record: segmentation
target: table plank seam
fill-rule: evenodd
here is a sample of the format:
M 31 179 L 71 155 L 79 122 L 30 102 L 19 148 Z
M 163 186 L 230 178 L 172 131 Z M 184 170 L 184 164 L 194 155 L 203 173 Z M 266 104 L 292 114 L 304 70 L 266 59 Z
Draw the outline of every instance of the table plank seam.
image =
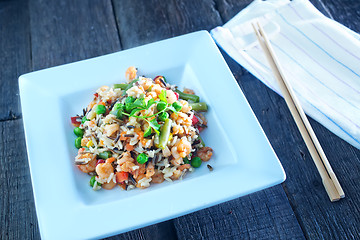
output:
M 14 114 L 10 109 L 9 114 L 9 116 L 5 118 L 0 119 L 0 123 L 3 122 L 11 121 L 16 120 L 22 119 L 22 115 L 21 114 L 19 115 Z
M 110 0 L 111 4 L 111 8 L 112 10 L 113 16 L 115 23 L 118 39 L 120 45 L 120 49 L 124 49 L 123 46 L 120 32 L 119 28 L 120 30 L 119 25 L 117 19 L 117 17 L 115 9 L 114 1 L 112 0 Z
M 224 23 L 226 22 L 220 11 L 219 6 L 217 2 L 218 1 L 213 0 L 213 5 L 214 9 L 217 13 L 219 16 L 221 20 L 222 24 L 226 24 Z
M 301 217 L 300 217 L 298 212 L 294 203 L 295 201 L 291 196 L 290 192 L 288 190 L 285 182 L 281 184 L 287 197 L 289 204 L 299 225 L 306 239 L 310 239 L 308 234 L 306 230 L 306 228 L 303 222 Z

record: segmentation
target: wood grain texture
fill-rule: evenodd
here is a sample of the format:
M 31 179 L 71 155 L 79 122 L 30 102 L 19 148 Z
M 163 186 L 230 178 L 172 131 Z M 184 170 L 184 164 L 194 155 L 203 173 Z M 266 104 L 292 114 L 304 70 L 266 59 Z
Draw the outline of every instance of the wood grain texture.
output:
M 127 240 L 132 239 L 137 240 L 141 239 L 142 240 L 160 240 L 164 239 L 169 240 L 174 240 L 178 239 L 177 236 L 175 228 L 173 223 L 173 219 L 168 221 L 156 224 L 150 226 L 135 230 L 115 236 L 108 238 L 105 239 L 110 240 Z M 156 214 L 155 211 L 154 214 Z
M 266 197 L 265 193 L 260 193 L 254 197 L 249 197 L 242 200 L 234 201 L 227 205 L 235 209 L 237 214 L 232 215 L 224 214 L 223 210 L 221 205 L 179 218 L 175 220 L 175 225 L 179 239 L 218 239 L 224 237 L 224 232 L 231 234 L 225 236 L 230 239 L 233 237 L 267 238 L 270 234 L 284 239 L 286 234 L 295 238 L 303 237 L 303 234 L 296 219 L 292 214 L 292 210 L 289 204 L 282 188 L 278 187 L 270 191 L 270 195 L 277 196 L 280 200 L 275 203 L 271 201 L 272 197 Z M 115 1 L 114 4 L 122 43 L 124 48 L 128 48 L 174 36 L 201 29 L 210 29 L 222 24 L 214 2 L 192 2 L 184 1 L 184 3 L 175 2 L 145 1 L 141 4 L 133 1 Z M 250 218 L 253 222 L 261 223 L 270 219 L 274 221 L 262 226 L 257 226 L 249 224 L 239 230 L 237 226 Z M 267 204 L 274 204 L 272 207 L 280 209 L 287 214 L 285 222 L 281 222 L 281 219 L 276 211 L 270 210 L 264 206 Z M 254 207 L 255 204 L 260 204 L 260 198 L 266 198 L 269 202 L 263 203 L 262 207 Z M 278 231 L 286 221 L 289 231 Z M 216 216 L 216 220 L 209 222 L 207 219 L 209 215 Z M 243 220 L 241 210 L 246 209 L 247 218 Z M 199 19 L 199 13 L 202 13 L 208 17 Z M 153 12 L 148 10 L 153 8 Z M 209 21 L 204 24 L 204 20 Z
M 29 18 L 27 1 L 18 0 L 20 1 L 0 1 L 0 53 L 1 51 L 0 63 L 0 121 L 19 118 L 21 115 L 18 85 L 18 76 L 31 70 L 30 61 L 30 47 Z
M 124 49 L 131 48 L 137 46 L 172 37 L 199 30 L 210 30 L 222 23 L 219 15 L 215 8 L 214 2 L 210 0 L 199 1 L 185 0 L 181 1 L 171 0 L 167 1 L 155 0 L 141 0 L 135 1 L 129 0 L 121 1 L 113 0 L 122 44 Z
M 140 45 L 202 29 L 209 30 L 227 21 L 248 4 L 251 0 L 160 1 L 150 0 L 78 1 L 64 0 L 58 1 L 30 0 L 30 14 L 27 1 L 15 0 L 13 1 L 0 1 L 0 49 L 2 53 L 0 73 L 0 205 L 0 239 L 40 239 L 39 235 L 26 154 L 23 129 L 21 120 L 9 120 L 21 117 L 18 98 L 17 77 L 33 68 L 35 70 L 96 56 Z M 225 54 L 223 54 L 287 172 L 287 179 L 282 187 L 278 186 L 169 221 L 119 235 L 108 239 L 193 239 L 234 239 L 238 238 L 253 239 L 302 239 L 304 235 L 308 239 L 360 239 L 359 173 L 360 167 L 360 151 L 338 138 L 316 122 L 310 121 L 347 195 L 346 198 L 336 203 L 330 203 L 320 181 L 320 178 L 283 100 Z M 360 28 L 359 2 L 352 0 L 311 0 L 322 12 L 359 32 Z
M 179 239 L 258 239 L 305 239 L 303 233 L 287 200 L 287 198 L 280 184 L 277 186 L 240 198 L 203 210 L 175 219 Z M 215 188 L 213 193 L 216 194 Z
M 359 213 L 360 205 L 358 200 L 360 189 L 358 184 L 360 164 L 360 151 L 356 149 L 333 134 L 318 123 L 310 119 L 311 123 L 328 158 L 344 189 L 347 194 L 345 199 L 335 203 L 330 202 L 324 189 L 319 175 L 293 120 L 284 100 L 264 85 L 225 54 L 226 60 L 244 93 L 284 167 L 287 174 L 287 179 L 283 185 L 298 220 L 307 238 L 312 239 L 355 239 L 360 238 L 359 231 L 360 222 Z M 338 12 L 333 13 L 337 16 L 345 16 L 338 0 Z M 326 14 L 326 6 L 320 10 Z M 223 18 L 232 17 L 224 14 Z
M 22 120 L 14 120 L 8 121 L 0 122 L 0 210 L 0 239 L 40 239 L 34 203 L 29 168 L 27 159 L 26 150 Z
M 360 33 L 360 1 L 346 0 L 312 0 L 311 2 L 325 15 L 337 21 L 356 32 Z
M 32 61 L 34 70 L 36 70 L 85 59 L 117 51 L 121 49 L 115 21 L 110 0 L 102 1 L 82 1 L 62 0 L 58 1 L 32 0 L 30 4 L 31 36 L 32 48 Z

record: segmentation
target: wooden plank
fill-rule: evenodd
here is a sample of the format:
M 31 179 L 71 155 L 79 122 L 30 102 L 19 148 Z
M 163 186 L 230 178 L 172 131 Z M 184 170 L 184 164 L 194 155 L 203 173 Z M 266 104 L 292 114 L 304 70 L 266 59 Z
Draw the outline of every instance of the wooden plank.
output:
M 71 0 L 55 2 L 42 1 L 32 1 L 30 7 L 31 19 L 32 49 L 32 60 L 34 69 L 40 69 L 57 65 L 71 62 L 109 53 L 120 50 L 121 46 L 110 1 L 71 1 Z M 168 236 L 168 239 L 176 239 L 174 228 L 172 222 L 166 222 L 160 224 L 154 225 L 141 229 L 109 238 L 110 239 L 159 239 Z
M 0 194 L 0 207 L 1 211 L 0 218 L 1 225 L 0 230 L 0 239 L 39 239 L 38 225 L 35 210 L 30 175 L 26 152 L 26 150 L 22 120 L 13 120 L 0 122 Z
M 287 197 L 280 184 L 277 186 L 240 198 L 203 210 L 182 217 L 175 220 L 179 239 L 270 239 L 304 239 L 303 233 L 287 200 Z
M 0 121 L 19 118 L 21 115 L 18 85 L 18 76 L 31 70 L 30 61 L 30 45 L 29 22 L 28 8 L 27 1 L 20 1 L 0 1 L 0 50 L 1 54 L 0 61 L 0 77 L 1 81 L 0 94 Z
M 172 240 L 176 240 L 177 238 L 176 232 L 174 227 L 173 220 L 169 220 L 169 221 L 164 222 L 146 227 L 139 229 L 108 238 L 105 239 L 110 240 L 127 240 L 132 239 L 139 240 L 137 239 L 146 240 L 151 240 L 149 239 L 156 240 L 161 239 Z
M 125 49 L 168 38 L 199 30 L 209 30 L 222 23 L 219 15 L 215 8 L 214 2 L 210 0 L 198 1 L 185 0 L 181 1 L 172 0 L 168 1 L 154 0 L 141 0 L 137 1 L 127 0 L 125 1 L 114 1 L 114 6 L 122 44 Z
M 59 1 L 48 1 L 36 0 L 30 2 L 31 33 L 32 51 L 32 59 L 33 69 L 36 70 L 85 59 L 114 52 L 121 49 L 115 21 L 110 0 L 104 1 L 73 1 L 69 0 Z
M 287 174 L 287 179 L 283 185 L 298 220 L 308 239 L 355 239 L 360 238 L 359 228 L 360 224 L 359 210 L 360 204 L 358 200 L 360 188 L 358 184 L 359 179 L 358 174 L 360 167 L 360 151 L 351 146 L 330 132 L 318 123 L 310 119 L 311 124 L 343 187 L 347 195 L 345 199 L 335 203 L 330 202 L 322 185 L 320 178 L 283 99 L 273 92 L 226 55 L 226 59 L 255 113 L 284 167 Z M 348 5 L 339 1 L 330 6 L 332 16 L 341 16 L 350 21 L 352 15 L 347 15 L 342 9 L 348 9 Z M 237 8 L 236 1 L 226 1 L 229 8 Z M 333 1 L 322 1 L 326 4 L 320 10 L 327 14 L 328 3 Z M 231 17 L 226 15 L 222 18 Z
M 246 237 L 264 238 L 270 236 L 269 234 L 283 238 L 291 236 L 295 238 L 302 238 L 303 234 L 288 202 L 285 193 L 281 187 L 275 187 L 274 189 L 259 193 L 243 199 L 239 199 L 182 217 L 175 219 L 175 225 L 179 239 L 219 238 L 225 235 L 229 238 Z M 210 29 L 222 24 L 221 20 L 217 11 L 218 5 L 211 2 L 193 2 L 188 4 L 176 2 L 148 1 L 143 1 L 142 3 L 130 1 L 116 1 L 114 4 L 122 43 L 124 48 L 128 48 L 201 29 Z M 223 211 L 227 208 L 233 208 L 236 214 L 229 215 Z M 246 219 L 244 219 L 241 213 L 242 209 L 246 209 Z M 209 216 L 216 216 L 216 220 L 208 221 Z M 245 225 L 246 227 L 239 229 L 237 225 Z M 253 223 L 263 223 L 261 227 Z M 252 223 L 245 224 L 250 218 Z M 202 13 L 201 17 L 199 21 L 198 13 Z M 275 221 L 266 224 L 265 221 Z M 154 9 L 154 11 L 149 12 L 149 9 Z M 266 199 L 263 203 L 260 199 Z M 282 209 L 278 212 L 274 209 Z M 205 20 L 209 22 L 199 22 Z M 274 198 L 278 200 L 274 202 Z

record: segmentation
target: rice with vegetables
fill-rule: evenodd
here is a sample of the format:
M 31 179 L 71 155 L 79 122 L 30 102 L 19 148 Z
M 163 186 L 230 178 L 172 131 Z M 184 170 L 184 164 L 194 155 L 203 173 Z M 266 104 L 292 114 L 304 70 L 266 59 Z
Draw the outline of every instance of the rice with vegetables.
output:
M 174 85 L 167 83 L 165 77 L 159 75 L 153 79 L 145 77 L 137 76 L 137 69 L 129 66 L 125 74 L 128 82 L 123 84 L 116 84 L 112 87 L 102 86 L 96 92 L 93 99 L 82 114 L 71 118 L 72 123 L 75 127 L 74 132 L 76 136 L 75 145 L 79 150 L 74 162 L 81 172 L 87 173 L 91 176 L 90 185 L 94 190 L 105 189 L 111 189 L 118 185 L 125 190 L 136 188 L 147 188 L 152 183 L 161 183 L 165 180 L 170 181 L 181 179 L 185 173 L 199 167 L 203 161 L 209 161 L 213 153 L 211 147 L 206 147 L 199 134 L 208 124 L 201 112 L 207 111 L 207 104 L 199 101 L 199 97 L 190 89 L 186 89 L 182 92 Z

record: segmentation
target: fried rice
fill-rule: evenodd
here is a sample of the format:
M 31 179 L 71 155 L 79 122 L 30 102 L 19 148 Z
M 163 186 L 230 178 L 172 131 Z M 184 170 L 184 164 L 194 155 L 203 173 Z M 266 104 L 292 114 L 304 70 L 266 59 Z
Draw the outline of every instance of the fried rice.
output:
M 75 126 L 74 133 L 78 136 L 74 145 L 79 148 L 75 163 L 79 170 L 91 176 L 90 185 L 94 190 L 105 189 L 111 189 L 118 185 L 125 190 L 136 188 L 147 188 L 153 183 L 161 183 L 165 180 L 170 181 L 181 179 L 185 174 L 200 166 L 202 162 L 209 161 L 214 151 L 210 147 L 206 147 L 200 136 L 200 131 L 207 127 L 207 121 L 200 111 L 207 111 L 207 103 L 199 102 L 199 98 L 191 89 L 186 89 L 182 92 L 178 90 L 177 86 L 169 84 L 163 76 L 158 76 L 153 79 L 137 75 L 137 68 L 129 67 L 125 74 L 128 83 L 116 84 L 112 87 L 102 86 L 95 93 L 93 99 L 81 114 L 71 118 L 71 122 Z

